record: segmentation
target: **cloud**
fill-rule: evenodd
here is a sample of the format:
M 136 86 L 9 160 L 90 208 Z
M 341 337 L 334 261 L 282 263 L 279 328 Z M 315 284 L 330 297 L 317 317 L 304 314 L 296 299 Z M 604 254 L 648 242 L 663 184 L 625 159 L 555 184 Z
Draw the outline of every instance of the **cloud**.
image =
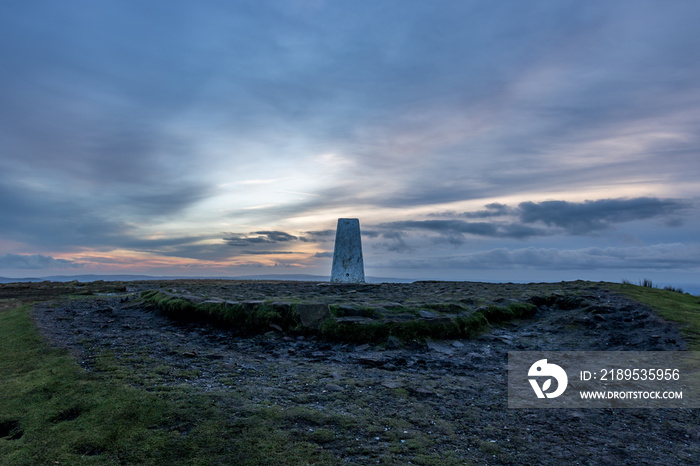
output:
M 571 235 L 584 235 L 610 228 L 613 224 L 661 217 L 665 218 L 681 212 L 689 207 L 687 202 L 677 200 L 643 197 L 631 199 L 606 199 L 576 203 L 563 201 L 525 202 L 519 204 L 516 212 L 523 223 L 541 223 L 562 228 Z
M 0 257 L 0 268 L 17 269 L 37 269 L 60 268 L 80 268 L 84 264 L 65 259 L 56 259 L 52 257 L 38 254 L 33 255 L 19 254 L 7 254 Z
M 109 206 L 94 196 L 76 190 L 56 195 L 45 191 L 39 186 L 26 186 L 15 180 L 3 180 L 0 173 L 0 216 L 3 220 L 0 224 L 0 238 L 13 240 L 24 244 L 54 251 L 74 251 L 78 249 L 92 249 L 96 251 L 107 251 L 115 249 L 126 249 L 173 256 L 212 259 L 226 257 L 224 251 L 216 250 L 216 245 L 204 245 L 198 243 L 220 237 L 220 233 L 185 236 L 163 235 L 156 239 L 150 233 L 144 233 L 142 229 L 168 213 L 172 214 L 183 207 L 176 198 L 170 199 L 164 194 L 159 200 L 151 199 L 151 205 L 127 207 L 131 214 L 125 213 L 122 204 Z M 132 214 L 137 210 L 141 212 L 136 216 Z
M 466 212 L 461 215 L 467 218 L 486 218 L 503 216 L 511 213 L 512 209 L 506 205 L 498 203 L 485 204 L 486 210 L 482 210 L 474 212 Z
M 492 203 L 484 206 L 487 209 L 471 212 L 464 212 L 460 213 L 454 210 L 429 213 L 428 216 L 437 218 L 448 217 L 454 218 L 458 217 L 471 218 L 479 218 L 477 219 L 506 216 L 513 213 L 513 208 L 510 207 L 504 204 L 496 203 Z
M 224 239 L 229 246 L 249 246 L 255 244 L 265 244 L 284 243 L 296 241 L 300 241 L 298 237 L 282 231 L 257 231 L 248 234 L 234 233 L 230 233 Z
M 296 240 L 300 239 L 298 237 L 285 232 L 279 231 L 257 231 L 252 234 L 262 235 L 266 237 L 268 242 L 287 242 Z
M 605 248 L 593 247 L 577 249 L 560 249 L 531 247 L 518 249 L 499 248 L 457 256 L 439 257 L 418 260 L 406 259 L 388 262 L 387 267 L 419 269 L 466 269 L 470 270 L 519 268 L 526 269 L 559 270 L 628 269 L 697 270 L 700 263 L 700 244 L 691 244 L 672 243 L 635 247 L 613 247 Z
M 289 254 L 297 254 L 297 253 L 293 251 L 289 251 L 259 250 L 245 250 L 240 252 L 240 254 L 245 255 L 268 255 Z
M 446 241 L 452 244 L 462 244 L 465 235 L 499 238 L 527 239 L 531 237 L 555 235 L 563 232 L 572 236 L 588 235 L 611 228 L 615 224 L 639 220 L 664 219 L 665 226 L 674 227 L 682 225 L 682 220 L 679 216 L 685 213 L 691 206 L 691 202 L 683 200 L 642 197 L 630 199 L 614 199 L 590 200 L 579 203 L 563 201 L 523 202 L 514 208 L 503 204 L 488 204 L 486 210 L 459 213 L 453 212 L 434 213 L 429 216 L 479 218 L 504 217 L 510 221 L 472 222 L 459 219 L 440 220 L 402 221 L 382 223 L 379 227 L 397 231 L 420 230 L 441 234 Z M 536 225 L 543 224 L 548 227 L 557 227 L 546 229 Z
M 335 229 L 327 229 L 329 230 L 324 230 L 308 231 L 304 232 L 304 236 L 299 236 L 299 240 L 303 242 L 326 243 L 334 241 L 336 232 Z
M 389 231 L 380 233 L 381 238 L 389 241 L 383 242 L 379 242 L 378 245 L 388 251 L 397 252 L 401 253 L 406 252 L 413 250 L 413 248 L 406 243 L 405 238 L 405 234 L 400 231 Z
M 395 253 L 426 254 L 476 238 L 511 241 L 550 236 L 590 237 L 630 221 L 649 221 L 680 229 L 686 215 L 683 201 L 655 198 L 493 203 L 472 212 L 440 212 L 419 219 L 404 212 L 449 209 L 445 204 L 488 199 L 542 199 L 545 193 L 563 193 L 560 200 L 599 190 L 590 196 L 697 196 L 698 96 L 699 55 L 697 1 L 662 9 L 652 2 L 498 2 L 447 2 L 439 8 L 421 0 L 405 0 L 398 9 L 372 3 L 314 2 L 316 8 L 299 8 L 301 2 L 200 4 L 175 0 L 165 12 L 141 2 L 71 5 L 42 0 L 35 2 L 6 2 L 0 15 L 0 63 L 12 73 L 0 73 L 0 200 L 0 241 L 22 244 L 20 249 L 60 255 L 58 251 L 126 249 L 164 255 L 214 260 L 242 254 L 287 253 L 299 245 L 328 250 L 335 230 L 302 231 L 338 212 L 379 212 L 384 223 L 362 229 L 369 246 Z M 305 218 L 311 223 L 294 234 L 251 225 L 298 225 Z M 221 238 L 221 216 L 235 232 Z M 415 248 L 417 238 L 432 249 Z
M 383 223 L 379 225 L 381 227 L 402 230 L 426 230 L 440 233 L 457 234 L 467 233 L 476 235 L 493 236 L 496 234 L 497 230 L 495 225 L 489 223 L 481 222 L 477 223 L 458 220 L 423 220 L 421 221 L 408 220 L 402 221 Z
M 159 181 L 159 183 L 145 183 L 141 186 L 134 187 L 132 191 L 124 196 L 124 201 L 133 216 L 161 217 L 178 213 L 190 206 L 211 196 L 213 190 L 208 186 L 197 183 Z
M 335 235 L 336 231 L 333 229 L 329 229 L 325 230 L 309 231 L 305 232 L 306 235 L 315 238 L 333 238 Z
M 297 236 L 283 231 L 275 230 L 262 230 L 248 233 L 227 233 L 222 242 L 224 250 L 217 248 L 220 254 L 227 256 L 249 255 L 250 256 L 283 255 L 302 254 L 298 251 L 294 251 L 293 248 L 300 243 L 307 243 L 313 240 L 303 236 Z M 320 237 L 324 237 L 324 234 L 312 234 L 309 236 Z M 277 251 L 276 247 L 285 248 Z
M 680 227 L 693 204 L 685 200 L 640 197 L 629 199 L 607 199 L 579 202 L 556 201 L 534 202 L 524 202 L 515 207 L 497 203 L 487 204 L 486 209 L 470 212 L 446 211 L 428 214 L 428 217 L 439 217 L 426 220 L 405 220 L 381 223 L 372 227 L 381 239 L 373 243 L 374 247 L 397 253 L 412 252 L 423 241 L 420 251 L 428 255 L 439 250 L 440 244 L 458 248 L 470 238 L 484 238 L 498 240 L 515 240 L 522 241 L 539 237 L 558 236 L 578 237 L 595 235 L 600 232 L 611 229 L 616 225 L 628 222 L 646 220 L 657 220 L 659 224 L 669 228 Z M 483 221 L 464 220 L 478 219 Z
M 548 233 L 544 230 L 523 225 L 503 223 L 475 222 L 454 219 L 452 220 L 424 220 L 418 221 L 412 220 L 380 223 L 378 227 L 395 231 L 390 234 L 396 234 L 396 231 L 414 230 L 431 232 L 440 234 L 442 238 L 451 244 L 457 245 L 464 242 L 464 235 L 500 238 L 514 238 L 521 239 L 533 236 L 541 236 Z M 385 233 L 384 237 L 389 237 L 390 233 Z
M 130 226 L 119 217 L 112 217 L 105 211 L 68 196 L 57 196 L 38 188 L 25 186 L 14 180 L 3 179 L 0 173 L 0 198 L 4 200 L 0 205 L 0 236 L 13 240 L 55 250 L 67 250 L 77 247 L 92 247 L 118 244 L 130 230 Z M 85 198 L 81 192 L 79 197 Z

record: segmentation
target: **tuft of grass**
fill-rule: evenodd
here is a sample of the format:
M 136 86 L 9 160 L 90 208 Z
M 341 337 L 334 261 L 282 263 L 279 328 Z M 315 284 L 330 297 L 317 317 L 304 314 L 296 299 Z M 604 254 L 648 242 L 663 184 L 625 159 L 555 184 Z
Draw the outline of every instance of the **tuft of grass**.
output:
M 517 319 L 531 317 L 536 313 L 536 306 L 528 303 L 513 303 L 505 307 L 497 306 L 490 306 L 472 313 L 445 320 L 434 321 L 417 319 L 403 322 L 388 322 L 379 320 L 375 322 L 360 324 L 345 322 L 338 322 L 330 317 L 321 327 L 320 333 L 323 337 L 330 340 L 358 343 L 374 343 L 385 340 L 390 336 L 394 336 L 404 341 L 410 341 L 428 339 L 447 339 L 470 338 L 479 334 L 490 326 Z
M 640 281 L 640 286 L 650 288 L 654 288 L 654 286 L 652 280 L 648 279 L 644 279 Z
M 428 338 L 437 339 L 470 338 L 478 334 L 490 325 L 497 324 L 516 319 L 530 317 L 536 313 L 536 306 L 529 303 L 512 303 L 503 307 L 493 305 L 466 315 L 445 319 L 417 319 L 400 322 L 396 322 L 379 319 L 369 323 L 339 322 L 332 315 L 320 327 L 320 335 L 327 340 L 360 343 L 374 343 L 386 340 L 390 335 L 405 341 L 423 340 Z M 243 303 L 197 303 L 158 291 L 144 291 L 141 296 L 145 303 L 154 305 L 160 313 L 174 319 L 194 321 L 203 321 L 249 333 L 260 333 L 268 331 L 273 324 L 287 330 L 309 333 L 313 330 L 303 328 L 298 314 L 294 305 L 287 307 L 275 307 L 268 302 L 252 309 L 245 307 Z M 332 314 L 339 314 L 339 307 L 335 306 L 330 309 Z M 368 315 L 375 310 L 366 309 Z
M 689 294 L 682 294 L 678 292 L 664 289 L 654 288 L 644 285 L 623 284 L 609 284 L 609 287 L 653 308 L 662 318 L 680 324 L 682 333 L 688 344 L 690 350 L 700 350 L 700 298 Z
M 664 290 L 670 291 L 682 294 L 684 294 L 684 290 L 683 292 L 682 288 L 679 288 L 669 285 L 668 285 L 664 287 Z
M 659 288 L 653 284 L 652 280 L 648 279 L 644 279 L 639 282 L 639 286 L 650 288 Z M 682 294 L 684 294 L 683 288 L 676 287 L 669 285 L 667 285 L 662 289 L 675 292 Z M 628 279 L 623 279 L 622 282 L 623 285 L 633 285 Z
M 194 321 L 205 321 L 221 327 L 236 329 L 246 333 L 259 333 L 269 331 L 272 324 L 276 325 L 286 330 L 299 329 L 301 324 L 299 317 L 293 310 L 293 306 L 274 306 L 271 302 L 249 308 L 243 303 L 198 303 L 166 294 L 161 291 L 152 290 L 141 293 L 141 297 L 146 304 L 154 305 L 160 313 L 175 320 Z

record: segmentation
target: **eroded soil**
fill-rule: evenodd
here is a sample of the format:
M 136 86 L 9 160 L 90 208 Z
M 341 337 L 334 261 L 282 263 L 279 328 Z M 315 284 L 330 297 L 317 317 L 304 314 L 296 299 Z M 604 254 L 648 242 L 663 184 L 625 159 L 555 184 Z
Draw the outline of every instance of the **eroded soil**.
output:
M 101 371 L 100 361 L 107 358 L 126 370 L 129 382 L 151 392 L 182 385 L 215 396 L 222 409 L 234 411 L 257 406 L 276 406 L 283 410 L 302 408 L 318 414 L 289 427 L 334 454 L 340 463 L 363 464 L 381 462 L 404 464 L 425 460 L 427 456 L 459 464 L 697 464 L 700 457 L 700 416 L 697 409 L 507 409 L 507 352 L 531 350 L 680 350 L 686 347 L 676 327 L 660 319 L 648 308 L 605 290 L 604 285 L 585 282 L 528 285 L 439 282 L 353 286 L 338 286 L 305 282 L 243 282 L 181 281 L 127 283 L 127 292 L 36 304 L 34 316 L 42 332 L 55 344 L 68 348 L 86 370 Z M 411 342 L 404 344 L 356 345 L 327 341 L 274 331 L 252 337 L 206 325 L 172 322 L 140 303 L 137 291 L 154 288 L 233 300 L 270 299 L 380 307 L 385 304 L 454 303 L 464 307 L 517 300 L 538 303 L 537 316 L 493 328 L 474 340 Z

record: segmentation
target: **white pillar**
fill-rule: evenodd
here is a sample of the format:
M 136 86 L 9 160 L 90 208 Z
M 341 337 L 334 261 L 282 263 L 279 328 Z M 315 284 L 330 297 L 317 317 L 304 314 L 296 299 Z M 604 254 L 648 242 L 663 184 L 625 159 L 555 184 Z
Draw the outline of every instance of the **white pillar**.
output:
M 330 281 L 333 283 L 365 283 L 365 278 L 361 242 L 361 237 L 359 223 L 358 219 L 339 218 L 337 226 L 332 268 Z

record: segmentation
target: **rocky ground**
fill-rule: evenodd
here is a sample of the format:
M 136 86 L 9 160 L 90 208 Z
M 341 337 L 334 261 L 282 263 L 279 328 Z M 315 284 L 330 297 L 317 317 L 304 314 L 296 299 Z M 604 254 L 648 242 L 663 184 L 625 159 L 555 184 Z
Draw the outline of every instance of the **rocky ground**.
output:
M 606 290 L 604 284 L 577 282 L 554 284 L 495 284 L 447 282 L 421 282 L 410 284 L 344 285 L 311 282 L 190 281 L 132 282 L 100 296 L 38 303 L 33 314 L 42 332 L 54 343 L 70 349 L 85 369 L 98 371 L 105 354 L 132 373 L 130 382 L 152 392 L 181 385 L 216 396 L 224 409 L 238 410 L 242 402 L 250 406 L 277 406 L 280 410 L 305 409 L 309 415 L 292 428 L 334 454 L 340 462 L 364 464 L 390 459 L 407 464 L 432 455 L 447 462 L 486 464 L 697 464 L 700 457 L 700 411 L 684 409 L 508 409 L 507 404 L 507 352 L 531 350 L 685 350 L 685 345 L 676 327 L 660 319 L 648 308 Z M 161 288 L 170 292 L 239 301 L 270 299 L 382 308 L 390 304 L 435 309 L 435 303 L 462 308 L 519 301 L 537 304 L 536 317 L 491 328 L 478 338 L 458 341 L 383 342 L 379 345 L 338 343 L 274 330 L 253 337 L 201 324 L 172 322 L 139 301 L 138 291 Z

